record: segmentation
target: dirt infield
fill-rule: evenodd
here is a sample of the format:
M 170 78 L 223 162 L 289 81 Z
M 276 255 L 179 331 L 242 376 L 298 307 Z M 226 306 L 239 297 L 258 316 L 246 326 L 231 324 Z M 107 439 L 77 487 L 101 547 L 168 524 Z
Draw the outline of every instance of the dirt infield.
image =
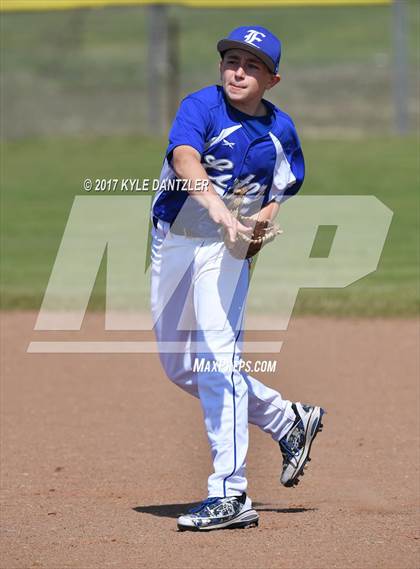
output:
M 261 374 L 261 379 L 281 391 L 286 398 L 319 403 L 327 408 L 324 431 L 314 443 L 311 466 L 297 489 L 285 489 L 279 485 L 280 455 L 277 446 L 263 433 L 251 428 L 248 464 L 249 492 L 260 515 L 259 528 L 198 534 L 176 532 L 175 516 L 205 496 L 210 460 L 199 403 L 164 379 L 156 355 L 27 354 L 29 340 L 75 337 L 75 333 L 33 333 L 34 313 L 7 313 L 2 315 L 2 527 L 2 569 L 90 569 L 115 568 L 280 569 L 360 568 L 411 569 L 419 567 L 416 505 L 418 501 L 418 417 L 419 327 L 415 320 L 342 320 L 309 318 L 293 319 L 288 331 L 275 338 L 285 340 L 276 374 Z M 83 333 L 85 338 L 101 330 L 104 324 L 98 315 L 88 319 Z

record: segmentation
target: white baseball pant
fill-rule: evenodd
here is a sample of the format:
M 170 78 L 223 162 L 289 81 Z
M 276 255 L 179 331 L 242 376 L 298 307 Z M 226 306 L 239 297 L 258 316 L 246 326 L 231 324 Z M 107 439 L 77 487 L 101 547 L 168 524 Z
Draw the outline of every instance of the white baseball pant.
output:
M 248 442 L 248 422 L 259 427 L 277 441 L 288 431 L 295 418 L 291 402 L 283 399 L 280 394 L 239 369 L 242 345 L 242 323 L 249 281 L 249 261 L 234 259 L 221 240 L 187 237 L 170 233 L 169 224 L 160 221 L 152 230 L 152 264 L 151 303 L 154 326 L 162 364 L 169 379 L 184 390 L 200 399 L 212 454 L 214 469 L 208 480 L 208 497 L 222 497 L 239 495 L 247 489 L 245 471 Z M 194 371 L 194 358 L 203 358 L 210 362 L 222 362 L 218 369 L 223 368 L 228 358 L 232 361 L 232 368 L 225 371 Z

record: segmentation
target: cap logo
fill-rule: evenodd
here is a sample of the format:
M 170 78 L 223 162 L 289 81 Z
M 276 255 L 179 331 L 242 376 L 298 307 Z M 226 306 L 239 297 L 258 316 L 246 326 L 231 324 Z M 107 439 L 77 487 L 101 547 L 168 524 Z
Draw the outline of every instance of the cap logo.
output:
M 262 42 L 262 38 L 266 37 L 266 35 L 261 32 L 251 29 L 250 29 L 244 37 L 244 40 L 255 47 L 259 47 L 260 46 L 254 44 L 254 42 Z

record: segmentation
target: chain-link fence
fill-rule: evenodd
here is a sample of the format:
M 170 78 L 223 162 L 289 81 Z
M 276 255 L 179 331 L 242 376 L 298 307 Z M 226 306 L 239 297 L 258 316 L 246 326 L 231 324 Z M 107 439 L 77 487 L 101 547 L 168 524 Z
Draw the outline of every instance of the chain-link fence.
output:
M 346 136 L 369 132 L 386 133 L 393 129 L 393 81 L 392 12 L 389 6 L 354 7 L 312 7 L 263 9 L 253 10 L 168 8 L 169 17 L 179 27 L 179 74 L 159 69 L 157 85 L 151 84 L 147 65 L 151 55 L 148 49 L 150 19 L 148 7 L 125 7 L 37 13 L 5 13 L 1 15 L 2 37 L 1 87 L 2 91 L 2 138 L 7 139 L 38 136 L 132 134 L 161 134 L 160 126 L 150 129 L 150 89 L 164 92 L 165 105 L 172 109 L 174 101 L 190 91 L 218 81 L 218 57 L 215 46 L 218 40 L 239 24 L 255 23 L 271 28 L 283 41 L 284 46 L 281 67 L 282 82 L 267 97 L 292 115 L 305 135 Z M 416 2 L 407 0 L 407 37 L 409 78 L 408 109 L 410 126 L 414 131 L 418 118 L 416 70 L 418 66 L 418 40 L 419 10 Z

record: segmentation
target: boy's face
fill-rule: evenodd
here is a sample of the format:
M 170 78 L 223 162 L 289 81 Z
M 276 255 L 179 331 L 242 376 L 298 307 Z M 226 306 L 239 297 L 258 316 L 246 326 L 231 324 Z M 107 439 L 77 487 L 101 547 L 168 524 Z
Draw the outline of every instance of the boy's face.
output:
M 258 102 L 263 96 L 265 91 L 269 89 L 279 82 L 280 77 L 270 72 L 266 65 L 260 59 L 249 52 L 241 49 L 232 49 L 225 52 L 223 59 L 220 64 L 221 79 L 224 90 L 229 100 L 234 104 L 240 104 Z

